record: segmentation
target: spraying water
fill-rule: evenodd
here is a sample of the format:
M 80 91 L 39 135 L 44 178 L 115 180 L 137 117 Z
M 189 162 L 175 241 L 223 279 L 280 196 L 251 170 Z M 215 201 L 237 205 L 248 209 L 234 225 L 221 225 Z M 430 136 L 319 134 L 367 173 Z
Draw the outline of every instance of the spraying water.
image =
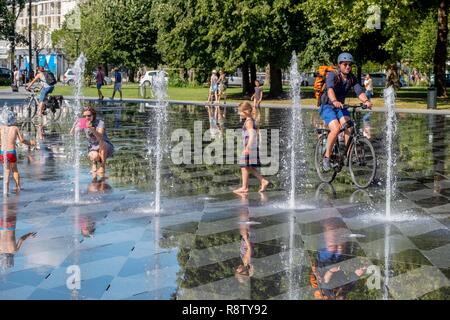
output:
M 383 300 L 387 300 L 389 299 L 389 295 L 388 290 L 389 286 L 390 258 L 390 237 L 389 239 L 390 233 L 390 228 L 391 228 L 390 224 L 386 224 L 388 225 L 385 225 L 385 246 L 384 251 L 385 255 L 385 259 L 384 263 L 385 263 L 384 277 L 383 296 Z
M 393 169 L 396 163 L 396 159 L 395 154 L 393 150 L 393 144 L 396 132 L 397 126 L 397 122 L 395 110 L 395 89 L 391 86 L 384 90 L 384 95 L 385 105 L 387 109 L 387 123 L 386 146 L 387 162 L 386 185 L 386 217 L 388 221 L 391 217 L 391 199 L 395 192 L 395 178 L 393 173 Z
M 1 133 L 1 141 L 5 142 L 3 143 L 2 143 L 0 151 L 4 154 L 3 169 L 3 197 L 6 198 L 8 193 L 8 189 L 6 172 L 8 164 L 7 161 L 6 153 L 5 152 L 7 149 L 6 143 L 9 129 L 8 129 L 7 125 L 8 111 L 7 105 L 5 104 L 0 115 L 0 126 L 6 125 L 5 126 L 2 131 L 1 129 L 0 135 Z
M 300 179 L 304 179 L 305 159 L 306 159 L 305 154 L 302 116 L 300 98 L 300 87 L 302 79 L 298 69 L 296 52 L 293 51 L 291 60 L 290 75 L 290 93 L 292 100 L 292 111 L 290 137 L 289 146 L 288 150 L 290 150 L 290 166 L 289 180 L 290 184 L 289 199 L 289 205 L 291 209 L 295 208 L 295 196 L 298 183 Z
M 167 121 L 167 81 L 164 72 L 160 71 L 153 81 L 152 85 L 154 94 L 157 100 L 156 111 L 156 144 L 151 140 L 150 133 L 148 139 L 148 145 L 150 155 L 154 150 L 154 156 L 156 161 L 155 176 L 155 212 L 158 213 L 161 211 L 161 164 L 165 150 L 166 144 L 164 140 L 165 136 L 165 129 Z M 150 123 L 150 128 L 152 127 L 152 123 Z
M 80 115 L 82 110 L 81 103 L 82 90 L 84 75 L 86 59 L 82 53 L 76 61 L 74 66 L 75 82 L 75 92 L 74 90 L 75 101 L 73 111 L 75 119 L 78 119 Z M 75 194 L 75 203 L 80 203 L 80 131 L 77 127 L 75 131 L 75 186 L 74 190 Z

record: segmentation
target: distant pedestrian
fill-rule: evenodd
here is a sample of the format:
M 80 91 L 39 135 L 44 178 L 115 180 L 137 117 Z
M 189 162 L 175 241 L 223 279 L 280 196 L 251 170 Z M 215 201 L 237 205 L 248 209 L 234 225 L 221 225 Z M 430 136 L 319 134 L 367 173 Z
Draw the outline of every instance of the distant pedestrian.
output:
M 211 103 L 213 98 L 214 96 L 214 98 L 217 103 L 218 97 L 218 82 L 217 71 L 215 70 L 213 70 L 210 79 L 210 88 L 208 98 L 208 103 Z
M 220 105 L 220 101 L 223 95 L 224 98 L 224 104 L 226 104 L 226 92 L 228 84 L 228 81 L 226 77 L 225 73 L 223 69 L 221 69 L 219 74 L 218 85 L 218 102 Z
M 259 113 L 260 111 L 260 105 L 263 97 L 263 93 L 260 81 L 259 80 L 255 80 L 255 84 L 254 93 L 251 98 L 252 101 L 253 99 L 253 106 L 254 112 Z
M 101 89 L 104 83 L 105 79 L 105 77 L 101 66 L 98 66 L 98 67 L 96 75 L 96 88 L 97 86 L 99 100 L 103 100 L 104 98 Z
M 371 78 L 369 73 L 367 73 L 365 77 L 364 83 L 366 96 L 367 96 L 368 100 L 371 101 L 371 99 L 373 96 L 373 82 L 372 78 Z
M 13 86 L 17 88 L 20 86 L 20 73 L 17 67 L 17 66 L 14 67 L 13 78 Z
M 122 76 L 120 70 L 119 72 L 119 68 L 115 67 L 113 71 L 114 71 L 114 80 L 115 78 L 113 94 L 111 98 L 113 101 L 116 91 L 119 91 L 120 95 L 120 101 L 122 101 Z

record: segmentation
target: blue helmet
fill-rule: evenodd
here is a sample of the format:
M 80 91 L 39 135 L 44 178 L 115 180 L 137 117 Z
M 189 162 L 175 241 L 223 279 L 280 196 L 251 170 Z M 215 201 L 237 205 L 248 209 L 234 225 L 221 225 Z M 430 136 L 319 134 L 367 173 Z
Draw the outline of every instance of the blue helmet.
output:
M 349 62 L 353 63 L 353 56 L 349 53 L 341 53 L 338 57 L 338 64 L 340 64 L 342 62 Z

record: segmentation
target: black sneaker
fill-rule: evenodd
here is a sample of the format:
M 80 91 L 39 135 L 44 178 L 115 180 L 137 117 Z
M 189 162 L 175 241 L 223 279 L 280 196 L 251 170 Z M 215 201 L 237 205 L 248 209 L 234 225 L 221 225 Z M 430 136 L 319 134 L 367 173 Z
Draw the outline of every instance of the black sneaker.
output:
M 330 159 L 326 157 L 323 157 L 323 170 L 326 172 L 331 170 Z

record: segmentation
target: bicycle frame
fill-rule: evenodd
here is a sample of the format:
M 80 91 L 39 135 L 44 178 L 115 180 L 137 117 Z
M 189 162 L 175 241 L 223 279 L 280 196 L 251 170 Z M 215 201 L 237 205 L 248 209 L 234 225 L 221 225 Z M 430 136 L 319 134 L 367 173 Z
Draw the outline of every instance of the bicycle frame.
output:
M 345 148 L 344 154 L 341 151 L 340 144 L 338 138 L 336 141 L 333 148 L 336 151 L 331 153 L 339 156 L 339 163 L 342 168 L 342 161 L 348 157 L 348 153 L 352 145 L 360 136 L 359 131 L 359 127 L 358 122 L 356 118 L 356 109 L 359 107 L 351 107 L 352 109 L 351 117 L 349 121 L 347 121 L 345 125 L 341 126 L 338 136 L 347 129 L 351 130 L 348 140 L 346 144 L 344 144 Z M 329 132 L 327 130 L 327 138 Z M 341 169 L 339 167 L 339 172 Z

